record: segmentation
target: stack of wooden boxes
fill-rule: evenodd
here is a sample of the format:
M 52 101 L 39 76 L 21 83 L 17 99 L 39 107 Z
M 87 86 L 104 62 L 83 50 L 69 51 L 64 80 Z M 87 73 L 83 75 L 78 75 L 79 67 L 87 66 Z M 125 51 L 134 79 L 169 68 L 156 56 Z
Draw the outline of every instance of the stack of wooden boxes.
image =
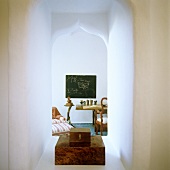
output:
M 105 165 L 105 147 L 102 139 L 101 136 L 91 136 L 90 133 L 90 129 L 86 128 L 72 128 L 70 132 L 70 135 L 64 135 L 60 136 L 58 141 L 55 147 L 55 165 Z

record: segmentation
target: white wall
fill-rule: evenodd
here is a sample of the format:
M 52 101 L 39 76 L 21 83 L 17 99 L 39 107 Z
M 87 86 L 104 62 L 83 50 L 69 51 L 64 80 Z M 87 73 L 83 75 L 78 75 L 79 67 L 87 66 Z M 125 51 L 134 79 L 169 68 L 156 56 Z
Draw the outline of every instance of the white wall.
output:
M 52 90 L 53 106 L 56 106 L 63 115 L 66 116 L 67 110 L 68 108 L 64 107 L 64 105 L 67 101 L 67 98 L 65 98 L 65 75 L 69 74 L 88 75 L 95 75 L 97 76 L 96 99 L 99 104 L 102 97 L 107 96 L 107 50 L 103 40 L 101 38 L 83 31 L 82 29 L 78 32 L 74 33 L 70 35 L 64 35 L 57 38 L 53 46 L 52 61 Z M 92 111 L 84 111 L 76 110 L 74 105 L 71 111 L 71 121 L 79 123 L 81 122 L 86 123 L 92 123 Z M 72 102 L 76 105 L 76 104 L 80 104 L 80 99 L 72 98 Z M 87 99 L 82 99 L 85 100 Z
M 168 53 L 168 30 L 169 32 L 168 23 L 168 1 L 163 2 L 159 0 L 153 3 L 151 1 L 151 6 L 150 10 L 151 12 L 150 16 L 151 24 L 151 49 L 152 63 L 151 67 L 152 73 L 151 72 L 152 80 L 152 87 L 151 91 L 152 95 L 151 110 L 152 108 L 151 117 L 152 118 L 151 125 L 151 156 L 150 169 L 152 170 L 165 169 L 169 169 L 169 164 L 168 159 L 169 153 L 167 148 L 170 147 L 168 138 L 169 132 L 169 125 L 170 121 L 169 116 L 169 110 L 170 106 L 168 104 L 168 93 L 169 89 L 168 82 L 168 71 L 169 63 L 167 62 L 169 58 Z
M 29 159 L 28 142 L 29 144 L 28 135 L 28 118 L 27 120 L 28 113 L 26 108 L 27 104 L 26 95 L 26 55 L 27 55 L 26 51 L 27 47 L 26 48 L 27 26 L 26 22 L 28 7 L 28 1 L 16 1 L 10 0 L 9 3 L 9 123 L 9 163 L 9 169 L 21 169 L 25 167 L 25 170 L 29 168 Z M 20 147 L 17 146 L 20 145 Z
M 34 167 L 44 148 L 47 142 L 51 125 L 49 124 L 51 113 L 48 118 L 46 114 L 50 109 L 50 97 L 48 93 L 51 87 L 46 81 L 50 81 L 50 76 L 48 72 L 50 68 L 47 58 L 49 48 L 42 49 L 40 46 L 45 47 L 42 40 L 49 41 L 49 28 L 43 27 L 47 35 L 41 36 L 38 30 L 44 26 L 50 21 L 46 18 L 42 17 L 47 11 L 41 7 L 37 7 L 37 12 L 33 12 L 30 23 L 32 25 L 28 25 L 28 1 L 16 1 L 10 0 L 9 17 L 9 75 L 9 86 L 7 81 L 8 63 L 8 41 L 8 15 L 7 2 L 0 2 L 0 10 L 4 15 L 3 19 L 0 17 L 1 24 L 0 35 L 4 36 L 0 41 L 2 50 L 1 51 L 1 74 L 4 81 L 0 84 L 3 99 L 5 99 L 0 111 L 3 115 L 0 120 L 1 129 L 0 144 L 0 148 L 6 150 L 2 156 L 4 156 L 3 162 L 0 166 L 8 169 L 8 150 L 7 143 L 9 135 L 9 169 L 29 169 Z M 169 40 L 168 19 L 170 18 L 168 6 L 170 2 L 159 0 L 154 1 L 142 0 L 132 0 L 134 19 L 135 57 L 135 81 L 133 129 L 133 170 L 169 169 L 170 166 L 166 156 L 169 156 L 169 123 L 169 95 L 168 79 L 169 67 L 168 50 Z M 130 128 L 132 119 L 126 120 L 120 117 L 125 114 L 123 108 L 119 117 L 114 117 L 115 121 L 111 120 L 109 127 L 113 132 L 113 125 L 115 128 L 115 133 L 109 134 L 117 149 L 119 151 L 125 166 L 130 168 L 131 160 L 131 130 Z M 114 39 L 117 35 L 113 32 L 114 28 L 118 32 L 118 23 L 125 23 L 127 22 L 122 20 L 120 21 L 115 21 L 115 25 L 111 29 L 109 48 L 109 55 L 112 56 L 119 54 L 123 57 L 123 51 L 111 51 L 112 47 L 115 43 Z M 120 91 L 113 93 L 111 89 L 114 81 L 109 81 L 108 92 L 109 101 L 114 103 L 115 109 L 119 106 L 115 101 L 114 94 L 119 97 Z M 125 71 L 122 66 L 129 66 L 127 62 L 122 63 L 116 59 L 117 64 L 121 65 L 122 69 L 116 71 L 123 73 L 116 85 L 124 80 Z M 42 118 L 39 127 L 35 127 L 34 116 Z M 108 65 L 108 79 L 113 71 L 110 64 Z M 3 134 L 3 140 L 1 139 L 3 132 L 8 130 L 7 121 L 9 124 L 9 133 Z M 120 125 L 126 125 L 127 129 L 117 124 L 112 124 L 117 120 Z M 39 77 L 46 67 L 45 77 Z M 32 28 L 36 26 L 35 30 L 27 31 L 28 26 Z M 35 49 L 31 44 L 29 47 L 29 41 L 39 48 Z M 122 144 L 124 138 L 128 139 L 125 145 Z M 37 21 L 41 20 L 40 24 L 35 23 L 34 16 Z M 120 86 L 125 88 L 123 92 L 127 93 L 126 86 Z M 9 88 L 9 107 L 8 104 L 8 86 Z M 130 109 L 126 108 L 130 117 Z M 127 101 L 126 95 L 125 97 L 123 102 Z M 42 133 L 38 133 L 42 127 Z M 34 141 L 36 146 L 41 146 L 34 148 Z M 107 60 L 112 62 L 111 57 Z M 39 89 L 42 84 L 43 90 Z M 31 72 L 26 72 L 31 70 L 33 64 L 33 68 Z M 126 9 L 121 16 L 124 16 Z M 38 60 L 42 62 L 39 65 Z M 43 61 L 40 60 L 42 55 Z M 39 70 L 35 69 L 36 65 Z M 115 47 L 119 47 L 120 43 Z M 47 86 L 48 90 L 44 90 Z M 49 128 L 49 131 L 44 128 Z M 110 107 L 110 110 L 114 108 Z M 33 125 L 29 122 L 33 122 Z
M 52 16 L 52 38 L 53 42 L 55 41 L 58 36 L 65 34 L 69 34 L 73 32 L 74 32 L 80 28 L 89 33 L 92 34 L 96 35 L 100 37 L 104 40 L 105 44 L 107 44 L 108 40 L 108 17 L 107 13 L 88 14 L 76 13 L 62 14 L 64 13 L 53 13 Z
M 8 1 L 4 0 L 1 0 L 0 3 L 0 47 L 0 91 L 0 169 L 8 169 L 8 33 L 9 29 L 8 20 Z
M 151 72 L 150 68 L 151 60 L 150 55 L 151 57 L 150 50 L 150 40 L 149 42 L 150 34 L 150 25 L 149 21 L 150 7 L 150 2 L 146 0 L 147 1 L 133 1 L 133 5 L 135 5 L 134 12 L 133 10 L 134 16 L 134 33 L 135 55 L 135 78 L 134 101 L 134 138 L 133 149 L 134 147 L 133 154 L 133 169 L 144 169 L 149 170 L 150 158 L 150 146 L 151 124 L 151 119 L 150 115 L 151 109 L 150 104 L 151 100 L 151 96 L 150 89 L 152 88 L 151 83 Z
M 135 91 L 134 124 L 134 138 L 133 169 L 144 170 L 142 169 L 151 170 L 156 170 L 163 169 L 168 170 L 170 166 L 168 158 L 169 158 L 169 127 L 170 122 L 169 115 L 169 95 L 168 97 L 169 91 L 168 81 L 169 77 L 169 55 L 168 50 L 169 38 L 168 40 L 169 32 L 168 21 L 169 17 L 168 8 L 169 1 L 163 1 L 159 0 L 153 1 L 144 0 L 140 1 L 132 0 L 134 7 L 135 48 Z
M 122 161 L 126 169 L 131 169 L 132 162 L 133 136 L 133 79 L 134 71 L 133 48 L 133 27 L 132 16 L 131 11 L 126 3 L 122 3 L 114 2 L 109 17 L 109 22 L 110 26 L 109 28 L 110 32 L 109 37 L 108 62 L 108 83 L 109 113 L 110 111 L 109 118 L 109 138 L 113 140 L 113 145 L 119 154 Z
M 9 100 L 9 169 L 18 170 L 27 170 L 34 169 L 42 154 L 51 134 L 51 88 L 50 53 L 50 14 L 47 8 L 46 4 L 41 3 L 35 4 L 28 1 L 15 1 L 11 0 L 9 4 L 10 5 L 9 14 L 10 35 L 9 38 Z
M 27 47 L 28 45 L 27 70 L 27 89 L 26 93 L 27 97 L 27 103 L 28 121 L 29 119 L 28 125 L 29 153 L 30 169 L 34 169 L 42 154 L 51 136 L 51 115 L 52 103 L 52 99 L 51 68 L 51 17 L 50 12 L 46 3 L 41 2 L 37 5 L 32 7 L 29 12 L 28 29 L 29 30 L 28 35 L 28 42 Z
M 168 138 L 169 136 L 168 143 L 169 141 L 168 151 L 169 155 L 168 156 L 169 160 L 167 161 L 170 162 L 170 123 L 168 129 L 169 129 Z M 169 52 L 168 50 L 168 56 L 170 56 L 170 29 L 168 29 L 168 48 Z M 168 87 L 170 84 L 170 67 L 168 67 Z M 168 28 L 170 28 L 170 11 L 169 9 L 168 12 Z M 168 90 L 168 103 L 169 101 L 168 106 L 170 106 L 170 98 L 169 100 L 170 94 L 170 90 Z M 170 9 L 170 3 L 168 3 L 168 8 Z M 168 63 L 170 66 L 170 61 L 168 58 Z M 170 113 L 170 112 L 170 108 L 169 107 L 168 113 Z M 168 120 L 170 120 L 170 114 L 169 115 Z M 169 167 L 168 168 L 170 169 L 170 164 L 168 165 Z

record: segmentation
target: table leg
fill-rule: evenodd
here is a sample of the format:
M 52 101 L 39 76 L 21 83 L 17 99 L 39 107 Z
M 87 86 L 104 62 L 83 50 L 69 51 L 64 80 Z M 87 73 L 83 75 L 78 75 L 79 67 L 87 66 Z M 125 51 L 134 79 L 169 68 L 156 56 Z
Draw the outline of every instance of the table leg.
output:
M 70 106 L 68 107 L 67 116 L 67 120 L 69 124 L 71 124 L 70 115 L 70 111 L 72 106 Z
M 92 114 L 93 126 L 95 122 L 94 123 L 94 118 L 95 110 L 92 111 Z
M 68 107 L 67 116 L 67 122 L 74 127 L 75 127 L 71 122 L 70 115 L 70 111 L 72 106 L 70 106 Z

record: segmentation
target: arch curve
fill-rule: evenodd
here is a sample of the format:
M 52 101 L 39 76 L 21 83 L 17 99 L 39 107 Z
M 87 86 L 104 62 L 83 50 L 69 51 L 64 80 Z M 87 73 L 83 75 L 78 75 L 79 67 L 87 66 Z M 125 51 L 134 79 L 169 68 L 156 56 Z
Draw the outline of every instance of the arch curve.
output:
M 61 26 L 63 27 L 57 28 L 55 29 L 52 35 L 52 45 L 55 42 L 56 38 L 60 37 L 58 36 L 66 35 L 70 35 L 80 31 L 88 32 L 86 33 L 92 34 L 101 38 L 104 42 L 107 48 L 108 40 L 108 34 L 105 28 L 101 28 L 100 25 L 93 25 L 87 22 L 83 22 L 81 19 L 77 19 L 74 21 L 72 21 L 72 23 L 66 26 Z M 103 31 L 104 30 L 106 31 Z

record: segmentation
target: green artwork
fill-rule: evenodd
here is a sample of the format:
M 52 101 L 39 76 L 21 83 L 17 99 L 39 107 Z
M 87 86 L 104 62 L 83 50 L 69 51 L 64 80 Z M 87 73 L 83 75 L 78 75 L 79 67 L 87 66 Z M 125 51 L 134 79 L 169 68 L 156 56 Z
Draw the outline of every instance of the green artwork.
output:
M 94 75 L 66 75 L 66 99 L 69 95 L 70 97 L 71 98 L 96 98 L 96 76 Z

